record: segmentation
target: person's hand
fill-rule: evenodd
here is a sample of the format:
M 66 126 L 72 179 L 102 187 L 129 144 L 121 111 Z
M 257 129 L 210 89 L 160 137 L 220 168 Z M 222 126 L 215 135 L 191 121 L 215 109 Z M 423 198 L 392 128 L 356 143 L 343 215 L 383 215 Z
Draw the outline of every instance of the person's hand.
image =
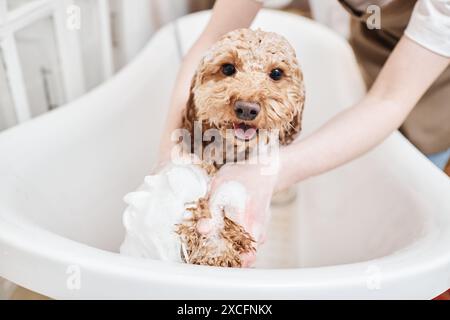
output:
M 244 227 L 247 232 L 251 235 L 256 242 L 256 247 L 265 241 L 266 231 L 267 226 L 270 219 L 270 212 L 269 208 L 271 199 L 277 183 L 278 175 L 278 170 L 271 170 L 259 164 L 240 163 L 234 164 L 225 164 L 213 178 L 210 191 L 210 206 L 216 205 L 215 196 L 221 188 L 226 187 L 227 182 L 235 182 L 239 183 L 243 186 L 242 190 L 237 191 L 236 188 L 232 191 L 245 193 L 245 205 L 241 208 L 230 210 L 225 209 L 225 212 L 229 218 Z M 244 267 L 248 267 L 252 265 L 256 258 L 253 252 L 242 257 Z M 208 233 L 210 224 L 207 218 L 199 223 L 199 233 Z M 215 208 L 211 207 L 212 211 Z

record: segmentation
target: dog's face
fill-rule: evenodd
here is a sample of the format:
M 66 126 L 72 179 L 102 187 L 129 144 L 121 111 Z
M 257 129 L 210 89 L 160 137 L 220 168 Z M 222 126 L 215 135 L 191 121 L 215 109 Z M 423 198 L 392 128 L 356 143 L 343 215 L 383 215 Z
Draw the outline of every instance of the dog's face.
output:
M 192 83 L 191 94 L 185 117 L 185 122 L 194 121 L 200 121 L 223 132 L 228 129 L 232 129 L 237 140 L 249 141 L 255 139 L 259 130 L 264 129 L 268 130 L 279 129 L 281 143 L 285 144 L 291 142 L 296 133 L 300 132 L 301 117 L 305 98 L 302 72 L 299 67 L 294 50 L 287 41 L 280 35 L 259 30 L 240 29 L 229 33 L 213 46 L 201 62 Z

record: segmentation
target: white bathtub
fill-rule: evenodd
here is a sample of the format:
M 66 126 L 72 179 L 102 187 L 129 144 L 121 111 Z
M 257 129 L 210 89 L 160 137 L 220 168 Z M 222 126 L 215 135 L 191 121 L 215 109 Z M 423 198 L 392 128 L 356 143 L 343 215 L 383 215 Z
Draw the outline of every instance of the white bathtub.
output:
M 450 180 L 429 162 L 398 133 L 393 134 L 386 142 L 364 157 L 331 173 L 300 183 L 296 202 L 288 206 L 276 208 L 269 238 L 259 257 L 258 269 L 227 269 L 166 263 L 120 256 L 117 252 L 124 235 L 121 218 L 124 207 L 122 196 L 137 187 L 152 166 L 173 80 L 179 63 L 179 49 L 186 50 L 206 23 L 207 12 L 186 17 L 162 29 L 137 58 L 111 81 L 73 103 L 0 135 L 0 276 L 52 298 L 288 298 L 314 299 L 344 298 L 372 299 L 379 298 L 429 299 L 450 288 Z M 307 90 L 304 136 L 333 115 L 363 97 L 364 87 L 350 48 L 343 39 L 311 21 L 284 13 L 262 11 L 254 26 L 284 34 L 295 46 L 305 74 Z

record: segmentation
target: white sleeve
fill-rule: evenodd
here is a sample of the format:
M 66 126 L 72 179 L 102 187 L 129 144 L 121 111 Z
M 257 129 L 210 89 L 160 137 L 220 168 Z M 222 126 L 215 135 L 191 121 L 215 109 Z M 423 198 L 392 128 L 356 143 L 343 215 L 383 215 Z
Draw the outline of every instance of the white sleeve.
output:
M 450 0 L 419 0 L 416 4 L 408 26 L 405 32 L 405 35 L 422 46 L 436 53 L 450 58 Z
M 281 8 L 288 5 L 293 1 L 291 0 L 253 0 L 260 3 L 265 7 L 268 8 Z

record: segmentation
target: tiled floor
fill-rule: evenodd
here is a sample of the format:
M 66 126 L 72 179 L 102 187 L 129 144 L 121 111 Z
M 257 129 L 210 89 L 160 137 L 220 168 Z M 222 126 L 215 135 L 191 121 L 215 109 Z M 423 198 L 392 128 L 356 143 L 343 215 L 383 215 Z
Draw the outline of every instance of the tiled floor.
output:
M 433 300 L 446 300 L 450 301 L 450 290 L 448 290 L 448 291 L 444 293 Z
M 48 300 L 50 299 L 46 297 L 30 291 L 23 288 L 18 288 L 14 293 L 11 299 L 12 300 Z M 446 300 L 450 301 L 450 290 L 435 298 L 434 300 Z
M 28 290 L 21 287 L 18 287 L 14 292 L 11 298 L 11 300 L 48 300 L 50 299 L 46 297 Z

